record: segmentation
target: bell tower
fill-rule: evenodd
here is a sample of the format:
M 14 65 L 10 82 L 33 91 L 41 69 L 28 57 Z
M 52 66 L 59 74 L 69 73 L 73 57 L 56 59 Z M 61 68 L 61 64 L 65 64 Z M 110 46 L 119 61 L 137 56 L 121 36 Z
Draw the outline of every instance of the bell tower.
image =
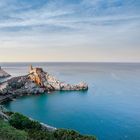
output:
M 29 69 L 30 74 L 33 69 L 32 65 L 31 66 L 30 64 Z

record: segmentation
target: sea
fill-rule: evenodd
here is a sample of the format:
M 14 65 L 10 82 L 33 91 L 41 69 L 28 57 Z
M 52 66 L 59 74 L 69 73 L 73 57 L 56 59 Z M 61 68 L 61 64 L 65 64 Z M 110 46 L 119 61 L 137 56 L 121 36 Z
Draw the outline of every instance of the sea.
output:
M 34 119 L 52 126 L 59 128 L 63 128 L 76 130 L 82 134 L 95 135 L 100 140 L 140 140 L 140 63 L 77 63 L 73 63 L 45 62 L 34 63 L 32 62 L 28 63 L 24 62 L 25 63 L 0 63 L 0 66 L 6 71 L 13 76 L 19 76 L 27 74 L 29 71 L 29 67 L 31 64 L 35 67 L 40 67 L 54 76 L 61 81 L 72 84 L 76 84 L 82 81 L 88 83 L 89 88 L 88 91 L 60 91 L 37 95 L 28 96 L 19 98 L 13 101 L 9 102 L 4 105 L 9 110 L 22 113 Z

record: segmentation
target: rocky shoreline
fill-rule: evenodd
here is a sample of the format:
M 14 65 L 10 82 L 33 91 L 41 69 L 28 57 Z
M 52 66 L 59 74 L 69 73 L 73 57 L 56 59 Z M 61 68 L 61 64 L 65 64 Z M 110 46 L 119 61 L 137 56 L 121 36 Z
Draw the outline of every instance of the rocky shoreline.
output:
M 10 119 L 10 116 L 6 114 L 9 114 L 9 111 L 1 105 L 0 106 L 0 118 L 1 118 L 7 121 Z M 42 130 L 53 131 L 57 130 L 57 128 L 51 126 L 43 123 L 39 122 L 42 128 Z M 36 121 L 34 119 L 30 118 L 29 119 L 29 120 L 34 121 Z M 14 112 L 13 111 L 13 113 L 14 113 Z
M 44 72 L 42 68 L 33 68 L 31 65 L 29 72 L 29 74 L 23 76 L 15 77 L 12 78 L 7 80 L 7 81 L 0 83 L 0 103 L 7 100 L 21 96 L 32 95 L 36 94 L 49 93 L 53 91 L 78 91 L 82 90 L 83 91 L 88 90 L 88 85 L 85 83 L 81 82 L 81 83 L 76 85 L 72 85 L 62 82 L 61 82 L 47 72 Z

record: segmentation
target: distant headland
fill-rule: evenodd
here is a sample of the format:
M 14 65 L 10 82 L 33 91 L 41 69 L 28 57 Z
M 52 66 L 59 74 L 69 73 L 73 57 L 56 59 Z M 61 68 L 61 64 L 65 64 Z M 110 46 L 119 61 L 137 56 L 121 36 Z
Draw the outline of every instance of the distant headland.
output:
M 64 82 L 61 82 L 47 72 L 46 72 L 41 68 L 33 68 L 31 65 L 29 68 L 29 73 L 26 75 L 17 77 L 13 77 L 1 83 L 0 84 L 0 102 L 2 102 L 9 98 L 11 99 L 19 96 L 23 96 L 32 94 L 49 93 L 53 91 L 77 91 L 81 90 L 83 91 L 88 90 L 88 86 L 86 83 L 82 82 L 78 84 L 74 85 L 68 84 Z M 9 74 L 8 74 L 1 69 L 2 73 L 6 76 L 9 76 Z
M 10 74 L 9 74 L 1 68 L 1 65 L 0 67 L 0 78 L 3 78 L 10 77 Z

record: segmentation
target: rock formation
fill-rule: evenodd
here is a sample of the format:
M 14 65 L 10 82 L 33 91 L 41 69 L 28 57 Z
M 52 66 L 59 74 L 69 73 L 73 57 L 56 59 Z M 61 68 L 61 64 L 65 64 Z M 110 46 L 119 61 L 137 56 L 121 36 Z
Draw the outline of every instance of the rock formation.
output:
M 29 79 L 30 79 L 35 83 L 40 86 L 48 90 L 86 90 L 88 89 L 88 85 L 85 83 L 83 83 L 83 82 L 77 85 L 73 85 L 67 84 L 63 82 L 61 82 L 54 77 L 48 73 L 43 71 L 43 69 L 41 68 L 33 68 L 31 65 L 30 70 Z
M 28 94 L 34 94 L 48 92 L 57 90 L 64 91 L 71 91 L 86 90 L 88 89 L 88 85 L 85 83 L 81 83 L 76 85 L 72 85 L 61 82 L 47 72 L 44 72 L 42 68 L 33 68 L 31 65 L 30 67 L 29 74 L 24 76 L 16 77 L 10 79 L 5 82 L 1 83 L 0 84 L 0 95 L 6 95 L 11 94 L 15 96 L 20 96 Z
M 5 78 L 11 76 L 1 68 L 1 65 L 0 68 L 0 78 Z

